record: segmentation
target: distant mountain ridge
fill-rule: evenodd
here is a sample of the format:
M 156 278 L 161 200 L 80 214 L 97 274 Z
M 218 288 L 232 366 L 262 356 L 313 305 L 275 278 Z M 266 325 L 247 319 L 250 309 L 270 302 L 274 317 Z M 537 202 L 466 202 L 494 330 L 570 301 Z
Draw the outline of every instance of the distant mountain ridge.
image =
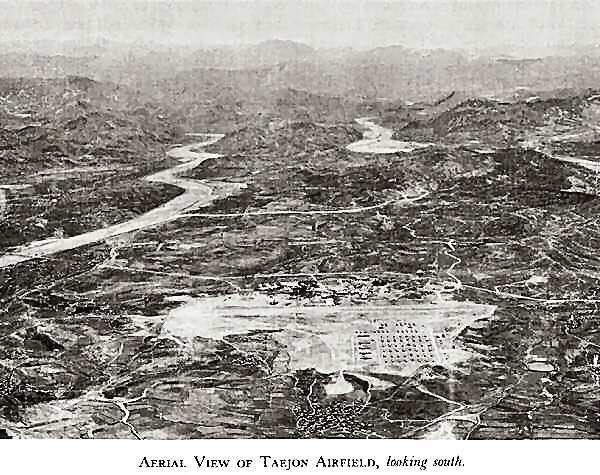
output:
M 361 51 L 350 48 L 338 49 L 315 49 L 305 44 L 283 40 L 270 40 L 255 45 L 201 49 L 185 47 L 175 49 L 157 45 L 147 46 L 100 41 L 96 45 L 85 43 L 80 46 L 70 43 L 63 45 L 62 54 L 55 54 L 61 49 L 55 44 L 48 44 L 45 50 L 52 53 L 43 54 L 43 45 L 32 45 L 29 52 L 26 45 L 0 45 L 0 66 L 5 77 L 60 77 L 75 75 L 124 84 L 143 90 L 149 90 L 170 80 L 172 88 L 207 87 L 198 77 L 210 77 L 214 87 L 228 88 L 244 92 L 254 88 L 274 90 L 288 87 L 318 94 L 350 96 L 356 98 L 403 100 L 433 100 L 457 90 L 467 95 L 507 97 L 520 87 L 535 90 L 554 90 L 562 88 L 593 88 L 600 80 L 600 48 L 575 47 L 565 50 L 565 55 L 519 59 L 509 55 L 491 54 L 474 56 L 458 51 L 442 50 L 415 50 L 396 45 Z

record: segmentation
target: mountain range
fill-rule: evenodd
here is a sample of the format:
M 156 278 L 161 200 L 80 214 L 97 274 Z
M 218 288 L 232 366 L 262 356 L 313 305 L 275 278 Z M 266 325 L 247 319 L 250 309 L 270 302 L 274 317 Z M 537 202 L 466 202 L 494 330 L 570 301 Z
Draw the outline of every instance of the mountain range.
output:
M 198 82 L 213 81 L 216 87 L 259 93 L 287 87 L 314 93 L 373 100 L 382 99 L 411 101 L 435 99 L 441 94 L 459 91 L 468 95 L 509 97 L 518 89 L 545 90 L 594 87 L 600 78 L 600 49 L 594 46 L 566 49 L 560 55 L 529 58 L 517 58 L 490 51 L 477 54 L 439 49 L 433 50 L 412 50 L 399 45 L 383 47 L 365 51 L 350 48 L 316 49 L 304 44 L 290 41 L 271 40 L 255 45 L 235 47 L 227 46 L 209 49 L 177 48 L 155 45 L 123 44 L 104 40 L 93 43 L 4 44 L 0 46 L 0 66 L 5 77 L 61 77 L 73 75 L 126 84 L 142 91 L 151 91 L 165 87 L 164 81 L 175 83 L 179 93 L 198 86 Z

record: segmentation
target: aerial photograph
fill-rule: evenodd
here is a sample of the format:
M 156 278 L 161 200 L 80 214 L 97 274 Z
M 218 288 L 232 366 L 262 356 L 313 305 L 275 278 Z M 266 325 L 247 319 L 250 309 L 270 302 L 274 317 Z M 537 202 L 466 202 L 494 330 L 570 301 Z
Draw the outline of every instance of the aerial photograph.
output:
M 517 0 L 0 0 L 0 438 L 13 439 L 599 439 L 600 429 L 600 1 Z

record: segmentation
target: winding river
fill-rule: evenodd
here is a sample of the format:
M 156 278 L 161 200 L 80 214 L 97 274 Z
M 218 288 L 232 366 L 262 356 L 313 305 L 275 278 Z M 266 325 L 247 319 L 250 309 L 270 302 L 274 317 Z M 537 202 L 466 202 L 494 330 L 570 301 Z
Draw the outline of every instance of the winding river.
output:
M 0 256 L 0 269 L 29 260 L 76 248 L 126 233 L 146 228 L 177 219 L 182 211 L 189 211 L 210 204 L 215 198 L 213 191 L 215 185 L 223 185 L 220 183 L 206 182 L 178 177 L 183 173 L 194 168 L 206 160 L 223 157 L 221 155 L 196 150 L 214 144 L 222 138 L 222 134 L 207 134 L 204 141 L 185 146 L 179 146 L 172 149 L 166 155 L 184 162 L 171 168 L 146 177 L 146 181 L 169 184 L 185 189 L 183 194 L 152 210 L 131 220 L 101 229 L 62 239 L 49 239 L 30 243 L 4 255 Z M 243 188 L 244 184 L 227 184 L 232 194 L 237 188 Z
M 232 195 L 239 190 L 245 188 L 246 184 L 234 183 L 227 183 L 180 178 L 181 174 L 198 166 L 206 160 L 220 158 L 222 155 L 197 150 L 213 144 L 225 136 L 221 134 L 187 134 L 204 136 L 205 140 L 185 146 L 177 146 L 166 153 L 169 157 L 183 161 L 179 165 L 156 173 L 146 177 L 145 181 L 173 185 L 186 190 L 183 194 L 144 214 L 128 221 L 97 230 L 66 238 L 49 239 L 33 242 L 0 256 L 0 269 L 19 263 L 87 245 L 126 233 L 154 226 L 194 214 L 184 214 L 209 204 L 218 197 L 213 192 L 219 187 L 219 198 Z M 427 143 L 403 142 L 392 139 L 393 131 L 376 124 L 368 118 L 359 118 L 355 121 L 365 129 L 362 139 L 345 147 L 350 151 L 359 153 L 382 154 L 411 151 L 433 145 Z M 332 214 L 361 212 L 386 206 L 389 202 L 371 207 L 305 213 L 307 214 Z M 408 197 L 399 201 L 409 203 L 424 198 L 429 193 L 425 192 L 418 196 Z M 295 214 L 300 212 L 288 211 L 283 214 Z M 0 195 L 0 204 L 4 203 L 2 195 Z
M 363 135 L 363 139 L 355 142 L 346 147 L 348 151 L 359 153 L 382 154 L 389 154 L 401 152 L 410 152 L 418 149 L 431 147 L 435 144 L 430 143 L 410 142 L 400 141 L 392 139 L 393 131 L 378 125 L 373 122 L 367 117 L 354 119 L 360 125 L 366 129 Z

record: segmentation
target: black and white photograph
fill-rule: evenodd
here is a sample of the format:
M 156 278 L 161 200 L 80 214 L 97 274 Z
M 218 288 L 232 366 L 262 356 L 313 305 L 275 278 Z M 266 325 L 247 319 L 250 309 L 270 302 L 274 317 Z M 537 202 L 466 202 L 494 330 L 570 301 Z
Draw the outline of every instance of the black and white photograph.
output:
M 599 439 L 600 431 L 600 1 L 443 0 L 0 0 L 0 439 L 105 439 L 150 441 L 212 439 L 374 439 L 472 440 Z M 431 468 L 414 459 L 413 474 Z M 154 466 L 149 454 L 134 467 Z M 160 467 L 178 467 L 178 460 L 167 460 Z M 456 457 L 439 465 L 462 465 Z

